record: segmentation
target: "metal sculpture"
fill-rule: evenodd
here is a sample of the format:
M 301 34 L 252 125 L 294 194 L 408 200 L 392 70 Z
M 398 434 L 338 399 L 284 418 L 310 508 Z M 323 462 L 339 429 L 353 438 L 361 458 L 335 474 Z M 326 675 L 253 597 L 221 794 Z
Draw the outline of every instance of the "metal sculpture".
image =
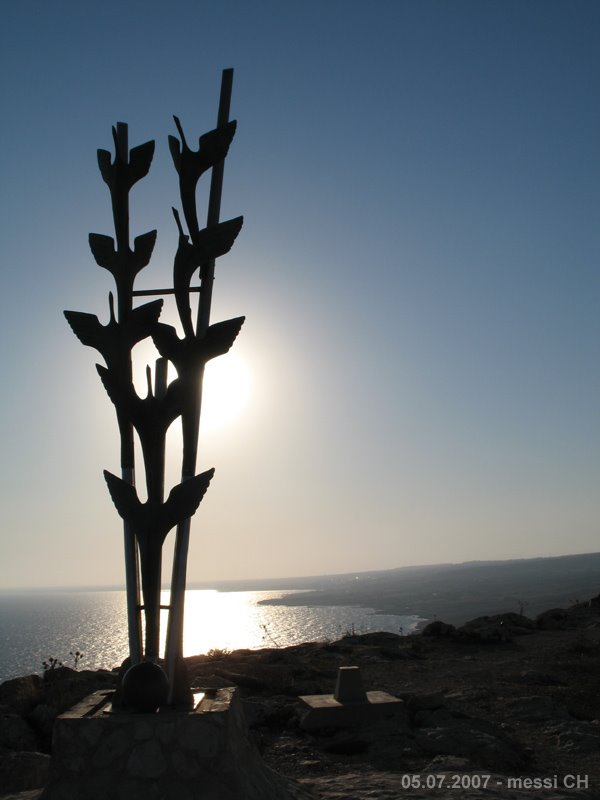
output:
M 156 230 L 137 237 L 130 248 L 129 215 L 129 194 L 134 184 L 148 173 L 154 153 L 154 141 L 129 149 L 127 125 L 119 122 L 113 132 L 115 155 L 98 149 L 98 166 L 111 195 L 115 237 L 90 233 L 89 244 L 97 264 L 112 273 L 116 286 L 116 299 L 109 293 L 109 322 L 104 326 L 94 314 L 64 311 L 67 321 L 81 342 L 100 351 L 106 366 L 96 365 L 102 382 L 116 410 L 121 442 L 121 477 L 104 472 L 111 498 L 124 524 L 125 571 L 127 595 L 130 670 L 122 687 L 132 687 L 124 695 L 124 703 L 135 710 L 151 711 L 160 705 L 190 705 L 191 694 L 183 665 L 183 624 L 187 561 L 191 521 L 213 477 L 214 469 L 195 475 L 204 369 L 208 360 L 227 353 L 242 327 L 244 316 L 211 325 L 210 318 L 215 260 L 230 250 L 243 224 L 243 217 L 219 222 L 224 162 L 237 125 L 229 117 L 233 70 L 223 70 L 217 127 L 200 137 L 198 151 L 189 148 L 179 118 L 174 118 L 179 137 L 169 136 L 169 148 L 178 175 L 182 210 L 188 233 L 184 231 L 178 210 L 172 209 L 179 236 L 173 271 L 173 289 L 133 290 L 137 275 L 150 261 L 156 239 Z M 156 679 L 157 670 L 139 666 L 159 662 L 162 546 L 170 530 L 176 528 L 165 654 L 166 680 Z M 172 422 L 181 417 L 183 440 L 181 480 L 164 499 L 166 433 Z M 152 370 L 147 366 L 147 397 L 140 397 L 134 388 L 131 352 L 138 341 L 151 337 L 161 357 L 156 361 L 153 387 Z M 180 339 L 175 328 L 158 322 L 163 303 L 161 298 L 134 308 L 134 297 L 173 294 L 184 335 Z M 200 229 L 196 200 L 197 182 L 210 170 L 211 178 L 206 227 Z M 142 504 L 135 489 L 134 430 L 139 438 L 143 457 L 147 500 Z M 192 320 L 191 293 L 199 293 L 196 326 Z M 174 365 L 177 377 L 167 386 L 168 361 Z M 142 685 L 150 674 L 158 693 L 149 699 L 153 690 Z M 199 271 L 200 287 L 191 286 L 194 274 Z M 145 635 L 142 643 L 142 610 L 145 618 Z

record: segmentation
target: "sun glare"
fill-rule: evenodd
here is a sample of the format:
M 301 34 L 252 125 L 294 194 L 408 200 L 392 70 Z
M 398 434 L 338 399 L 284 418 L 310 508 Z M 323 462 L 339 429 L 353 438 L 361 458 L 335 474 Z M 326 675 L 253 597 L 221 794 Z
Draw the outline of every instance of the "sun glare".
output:
M 208 363 L 205 370 L 202 404 L 201 423 L 201 428 L 206 431 L 216 430 L 225 427 L 235 421 L 242 413 L 249 403 L 251 390 L 251 377 L 246 361 L 236 353 L 229 353 Z
M 269 609 L 258 605 L 258 600 L 281 596 L 280 592 L 273 591 L 257 592 L 241 592 L 222 593 L 215 590 L 188 590 L 185 597 L 184 653 L 186 657 L 204 653 L 214 648 L 231 649 L 259 647 L 264 644 L 265 631 L 263 625 L 269 620 Z M 164 651 L 168 614 L 165 610 L 161 614 L 161 651 Z M 170 596 L 168 591 L 163 590 L 161 596 L 161 604 L 168 605 Z
M 240 416 L 247 406 L 251 396 L 252 384 L 251 373 L 247 360 L 234 351 L 207 362 L 205 369 L 201 414 L 201 431 L 210 432 L 226 427 L 231 424 Z M 145 341 L 136 345 L 133 361 L 133 377 L 136 390 L 140 397 L 145 397 L 148 390 L 146 373 L 147 365 L 151 365 L 153 391 L 155 387 L 154 364 L 159 355 L 151 341 Z M 176 378 L 175 370 L 169 365 L 169 382 Z

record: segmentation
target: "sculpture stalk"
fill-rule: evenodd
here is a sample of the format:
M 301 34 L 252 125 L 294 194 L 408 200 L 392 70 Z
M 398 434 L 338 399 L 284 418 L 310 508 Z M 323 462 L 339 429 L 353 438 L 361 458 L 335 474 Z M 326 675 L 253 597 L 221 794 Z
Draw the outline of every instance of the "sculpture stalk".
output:
M 166 662 L 172 693 L 178 660 L 183 657 L 183 636 L 185 591 L 191 520 L 187 519 L 178 526 L 175 544 L 171 586 L 171 594 L 166 647 Z M 198 446 L 204 372 L 204 363 L 200 363 L 196 379 L 190 382 L 189 410 L 182 420 L 184 436 L 184 457 L 182 463 L 182 481 L 187 480 L 195 473 Z M 209 326 L 215 263 L 213 259 L 201 266 L 201 287 L 198 309 L 196 339 L 206 334 Z M 211 181 L 207 217 L 207 227 L 219 223 L 224 167 L 224 159 L 212 167 Z M 217 128 L 225 126 L 229 119 L 233 79 L 233 69 L 223 70 L 217 121 Z

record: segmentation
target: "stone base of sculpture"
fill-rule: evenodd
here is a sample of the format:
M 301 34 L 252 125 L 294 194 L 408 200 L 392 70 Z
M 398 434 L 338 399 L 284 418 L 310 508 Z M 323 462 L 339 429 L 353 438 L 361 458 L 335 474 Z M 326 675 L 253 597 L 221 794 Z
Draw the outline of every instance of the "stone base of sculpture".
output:
M 154 713 L 112 713 L 109 692 L 95 692 L 56 720 L 53 737 L 53 750 L 49 782 L 40 800 L 240 800 L 297 800 L 306 796 L 298 787 L 266 766 L 249 737 L 241 702 L 235 688 L 205 691 L 191 712 L 167 710 Z

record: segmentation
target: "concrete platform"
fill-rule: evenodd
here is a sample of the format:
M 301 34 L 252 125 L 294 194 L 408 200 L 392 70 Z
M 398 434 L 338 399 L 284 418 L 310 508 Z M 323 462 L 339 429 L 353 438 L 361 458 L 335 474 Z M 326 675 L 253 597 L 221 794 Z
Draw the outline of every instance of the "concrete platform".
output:
M 206 690 L 192 711 L 169 710 L 139 714 L 111 712 L 111 693 L 97 691 L 57 719 L 54 726 L 50 781 L 39 800 L 241 800 L 300 800 L 305 795 L 297 786 L 267 767 L 249 737 L 240 699 L 235 688 Z
M 378 718 L 389 716 L 407 717 L 403 701 L 385 692 L 379 691 L 365 692 L 359 667 L 355 666 L 340 666 L 337 673 L 334 694 L 299 696 L 300 701 L 307 707 L 301 717 L 301 727 L 306 730 L 311 730 L 330 727 L 353 727 Z
M 306 730 L 312 730 L 329 727 L 353 727 L 381 717 L 396 716 L 403 719 L 407 719 L 407 712 L 403 701 L 386 692 L 380 691 L 370 691 L 365 693 L 366 699 L 362 701 L 339 702 L 334 695 L 307 695 L 299 698 L 305 707 L 301 717 L 301 727 Z

